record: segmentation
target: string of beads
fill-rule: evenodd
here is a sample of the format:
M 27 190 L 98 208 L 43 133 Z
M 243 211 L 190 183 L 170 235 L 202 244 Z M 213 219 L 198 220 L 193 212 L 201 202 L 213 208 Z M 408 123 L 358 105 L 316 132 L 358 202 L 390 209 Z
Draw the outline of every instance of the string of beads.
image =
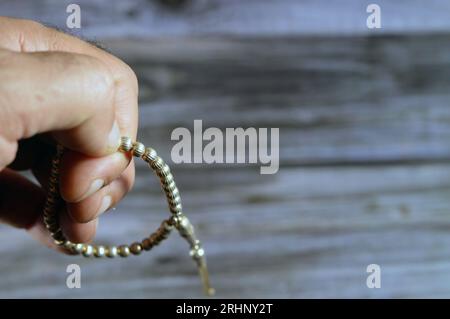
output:
M 194 228 L 187 217 L 183 214 L 180 194 L 169 167 L 153 148 L 144 146 L 141 142 L 134 142 L 128 137 L 122 137 L 118 151 L 127 153 L 130 152 L 136 157 L 143 159 L 147 163 L 160 179 L 160 183 L 166 197 L 171 215 L 168 219 L 164 220 L 156 231 L 140 241 L 134 242 L 128 245 L 110 246 L 88 244 L 71 242 L 65 237 L 59 223 L 58 209 L 63 202 L 59 192 L 59 165 L 65 149 L 60 145 L 57 146 L 56 153 L 52 160 L 48 191 L 44 209 L 44 223 L 51 235 L 56 245 L 63 247 L 71 252 L 75 254 L 80 254 L 86 257 L 106 257 L 113 258 L 118 256 L 123 257 L 127 257 L 131 255 L 139 255 L 144 251 L 148 251 L 159 244 L 169 236 L 173 229 L 177 229 L 180 234 L 190 245 L 190 254 L 196 263 L 203 283 L 204 290 L 207 295 L 214 295 L 214 290 L 210 285 L 205 256 L 205 252 L 195 234 Z

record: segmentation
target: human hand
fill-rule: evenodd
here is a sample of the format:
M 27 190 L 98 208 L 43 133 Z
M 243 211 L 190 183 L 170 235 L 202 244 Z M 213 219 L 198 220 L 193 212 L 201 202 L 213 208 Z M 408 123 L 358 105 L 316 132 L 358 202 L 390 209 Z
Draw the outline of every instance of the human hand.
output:
M 94 237 L 99 215 L 116 204 L 131 189 L 134 179 L 134 165 L 129 155 L 117 151 L 120 136 L 128 136 L 135 141 L 137 129 L 137 104 L 138 86 L 135 74 L 123 61 L 84 41 L 31 21 L 0 17 L 0 221 L 28 230 L 37 239 L 50 246 L 54 246 L 42 222 L 42 212 L 52 156 L 57 141 L 67 148 L 61 162 L 60 193 L 67 204 L 61 213 L 61 225 L 68 239 L 74 242 L 88 242 Z M 35 185 L 16 171 L 30 168 L 40 185 Z

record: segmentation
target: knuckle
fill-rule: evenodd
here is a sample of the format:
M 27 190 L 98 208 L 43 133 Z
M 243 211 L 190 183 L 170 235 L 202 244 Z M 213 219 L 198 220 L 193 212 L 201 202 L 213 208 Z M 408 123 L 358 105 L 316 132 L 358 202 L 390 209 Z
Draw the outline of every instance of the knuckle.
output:
M 86 79 L 85 84 L 90 91 L 94 95 L 93 97 L 97 100 L 102 101 L 101 105 L 111 107 L 113 101 L 115 90 L 115 82 L 112 75 L 110 71 L 100 60 L 90 57 L 86 57 Z
M 128 65 L 124 63 L 125 76 L 127 80 L 133 88 L 137 95 L 138 87 L 138 79 L 136 74 L 134 70 Z

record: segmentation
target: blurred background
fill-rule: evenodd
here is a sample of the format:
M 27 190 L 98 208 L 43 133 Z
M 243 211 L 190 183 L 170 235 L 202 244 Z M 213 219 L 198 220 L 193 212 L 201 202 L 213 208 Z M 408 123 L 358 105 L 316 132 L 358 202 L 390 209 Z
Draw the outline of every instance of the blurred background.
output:
M 229 0 L 25 1 L 3 0 L 0 4 L 0 15 L 33 19 L 99 42 L 133 67 L 140 81 L 140 119 L 139 140 L 156 148 L 171 166 L 180 189 L 185 209 L 206 249 L 213 284 L 219 297 L 321 298 L 340 297 L 450 297 L 450 20 L 450 2 L 443 0 L 326 0 Z M 64 256 L 39 245 L 23 232 L 0 225 L 0 297 L 52 298 L 131 298 L 202 297 L 200 282 L 186 244 L 176 233 L 155 250 L 139 257 L 117 260 L 98 260 Z M 259 165 L 175 164 L 170 161 L 171 131 L 180 126 L 192 129 L 194 119 L 203 119 L 203 127 L 280 127 L 280 171 L 274 175 L 259 175 Z M 133 190 L 115 210 L 101 218 L 98 240 L 107 243 L 128 242 L 148 235 L 169 213 L 156 179 L 143 163 L 138 163 L 136 184 Z M 81 6 L 81 30 L 69 30 L 66 26 L 66 7 L 70 2 Z M 78 263 L 82 269 L 81 289 L 67 289 L 66 284 L 66 265 Z M 381 29 L 368 29 L 366 8 L 371 2 L 381 6 Z M 377 263 L 381 268 L 381 289 L 368 289 L 366 266 Z

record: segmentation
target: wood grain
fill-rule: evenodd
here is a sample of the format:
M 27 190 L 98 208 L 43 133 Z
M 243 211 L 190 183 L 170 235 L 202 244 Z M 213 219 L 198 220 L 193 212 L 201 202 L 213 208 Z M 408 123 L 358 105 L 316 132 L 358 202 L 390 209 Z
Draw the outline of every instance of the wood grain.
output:
M 145 144 L 153 145 L 170 164 L 171 130 L 180 126 L 191 128 L 195 119 L 203 119 L 205 127 L 280 127 L 280 171 L 275 175 L 260 175 L 258 165 L 223 165 L 189 164 L 171 165 L 180 188 L 186 212 L 197 227 L 199 237 L 204 241 L 214 284 L 220 297 L 306 297 L 310 298 L 351 297 L 450 297 L 450 166 L 449 159 L 450 83 L 450 35 L 440 34 L 361 37 L 294 36 L 231 37 L 216 35 L 212 36 L 198 35 L 136 39 L 118 37 L 105 42 L 110 50 L 130 63 L 140 79 L 140 138 Z M 150 254 L 124 260 L 89 260 L 61 255 L 40 246 L 20 231 L 1 226 L 0 235 L 0 297 L 125 298 L 202 297 L 198 278 L 183 241 L 174 236 Z M 156 180 L 143 164 L 139 163 L 135 188 L 115 210 L 101 219 L 99 240 L 107 243 L 127 241 L 148 234 L 168 213 Z M 82 289 L 66 289 L 66 265 L 77 262 L 82 268 Z M 373 290 L 366 287 L 366 266 L 373 263 L 380 264 L 382 271 L 382 288 Z
M 448 15 L 450 4 L 447 0 L 378 0 L 373 2 L 356 0 L 316 0 L 312 1 L 290 0 L 186 0 L 183 5 L 177 6 L 163 5 L 163 0 L 103 0 L 99 1 L 81 0 L 74 2 L 70 0 L 3 0 L 0 4 L 0 14 L 34 19 L 66 30 L 66 7 L 72 3 L 80 4 L 82 16 L 82 29 L 74 31 L 88 37 L 102 38 L 133 37 L 146 38 L 151 37 L 172 36 L 215 35 L 219 34 L 257 36 L 342 35 L 388 34 L 412 34 L 428 32 L 447 32 L 450 26 Z M 368 29 L 366 23 L 368 15 L 367 6 L 372 3 L 378 4 L 381 9 L 382 28 L 377 30 Z

